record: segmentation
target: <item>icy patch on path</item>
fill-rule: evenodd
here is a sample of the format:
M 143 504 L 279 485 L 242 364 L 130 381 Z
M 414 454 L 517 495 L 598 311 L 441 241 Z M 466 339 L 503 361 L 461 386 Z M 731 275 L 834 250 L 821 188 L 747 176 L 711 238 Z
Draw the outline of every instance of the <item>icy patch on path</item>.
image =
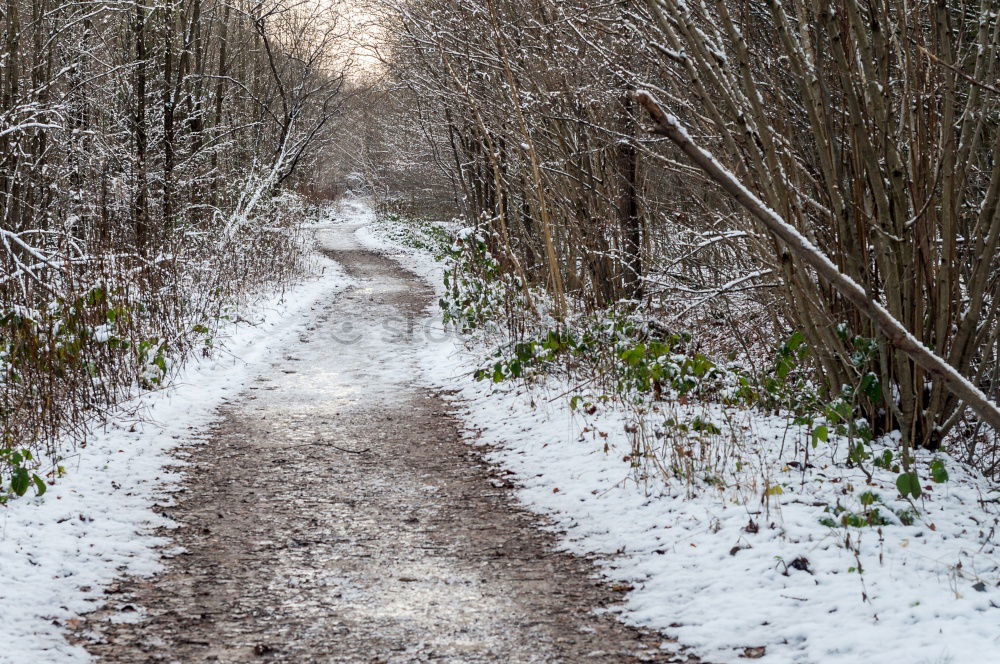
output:
M 351 284 L 335 262 L 319 258 L 323 274 L 242 314 L 254 325 L 232 325 L 222 331 L 216 345 L 224 349 L 207 359 L 192 359 L 166 390 L 145 394 L 122 407 L 121 412 L 139 412 L 141 423 L 123 415 L 90 437 L 87 447 L 62 463 L 68 473 L 40 498 L 18 498 L 0 509 L 0 662 L 89 662 L 87 652 L 64 641 L 64 626 L 72 626 L 77 616 L 100 606 L 104 589 L 120 575 L 151 575 L 159 569 L 160 552 L 155 548 L 166 543 L 151 533 L 157 528 L 171 525 L 152 508 L 170 503 L 170 495 L 182 477 L 170 452 L 216 418 L 216 408 L 241 390 L 267 360 L 270 352 L 286 344 L 312 320 L 311 306 Z M 313 227 L 320 233 L 334 220 L 328 219 Z

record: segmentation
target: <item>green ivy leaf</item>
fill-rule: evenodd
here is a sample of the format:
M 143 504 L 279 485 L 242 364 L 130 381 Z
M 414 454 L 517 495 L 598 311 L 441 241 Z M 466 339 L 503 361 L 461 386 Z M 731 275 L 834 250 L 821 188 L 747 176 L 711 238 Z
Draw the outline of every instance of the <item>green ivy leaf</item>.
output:
M 520 343 L 515 346 L 515 354 L 518 360 L 522 362 L 526 362 L 530 361 L 534 354 L 534 345 L 531 343 Z
M 13 472 L 11 479 L 11 491 L 19 497 L 25 494 L 30 484 L 30 477 L 27 471 L 23 468 L 16 468 Z
M 827 425 L 822 425 L 815 428 L 812 433 L 812 443 L 814 448 L 817 447 L 819 441 L 827 442 L 829 431 Z
M 776 366 L 775 373 L 779 379 L 784 380 L 794 366 L 795 362 L 791 356 L 782 356 L 778 361 Z
M 943 483 L 948 481 L 949 477 L 948 473 L 941 459 L 935 458 L 930 465 L 932 480 L 937 483 Z
M 795 331 L 791 336 L 786 343 L 788 350 L 793 352 L 801 346 L 805 341 L 804 334 L 800 331 Z
M 882 398 L 882 392 L 880 383 L 877 377 L 874 373 L 870 372 L 863 377 L 860 388 L 862 392 L 874 402 L 879 402 Z
M 825 415 L 828 421 L 832 423 L 838 424 L 842 422 L 846 422 L 850 419 L 852 412 L 851 405 L 843 399 L 839 399 L 828 405 Z
M 631 366 L 635 366 L 639 364 L 645 356 L 646 348 L 644 344 L 638 344 L 637 346 L 622 353 L 621 359 Z
M 877 466 L 888 469 L 891 467 L 892 463 L 893 456 L 892 451 L 887 449 L 888 450 L 884 450 L 881 456 L 875 459 L 874 463 Z
M 913 472 L 908 472 L 900 474 L 897 478 L 896 485 L 898 490 L 903 497 L 911 496 L 915 498 L 919 498 L 921 494 L 921 489 L 918 476 Z
M 46 492 L 47 488 L 45 483 L 39 475 L 35 474 L 31 476 L 36 488 L 36 496 L 42 496 Z

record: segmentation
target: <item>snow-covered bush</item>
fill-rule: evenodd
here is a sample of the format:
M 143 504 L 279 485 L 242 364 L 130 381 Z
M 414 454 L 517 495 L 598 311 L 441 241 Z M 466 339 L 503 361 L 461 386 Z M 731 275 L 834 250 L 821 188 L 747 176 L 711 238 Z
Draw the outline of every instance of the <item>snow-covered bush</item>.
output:
M 72 278 L 63 280 L 59 294 L 43 293 L 35 307 L 25 306 L 23 290 L 0 290 L 0 495 L 18 494 L 27 469 L 51 482 L 60 474 L 61 459 L 86 440 L 86 432 L 111 407 L 139 389 L 160 389 L 191 352 L 209 352 L 217 325 L 236 316 L 247 303 L 270 289 L 281 288 L 303 271 L 308 239 L 302 225 L 308 220 L 307 207 L 301 198 L 287 193 L 265 202 L 233 234 L 222 237 L 190 227 L 180 228 L 154 261 L 108 259 L 79 264 Z
M 284 284 L 300 270 L 308 205 L 298 192 L 317 193 L 311 168 L 322 146 L 333 138 L 345 63 L 333 46 L 344 28 L 339 4 L 310 7 L 284 0 L 240 9 L 218 2 L 123 6 L 57 3 L 45 10 L 23 0 L 11 0 L 2 16 L 6 36 L 0 51 L 5 91 L 0 111 L 0 450 L 32 450 L 34 463 L 55 464 L 59 451 L 83 439 L 88 424 L 136 387 L 161 388 L 183 356 L 210 346 L 216 320 L 237 315 L 240 306 L 262 289 Z M 0 458 L 0 482 L 15 473 L 8 457 Z

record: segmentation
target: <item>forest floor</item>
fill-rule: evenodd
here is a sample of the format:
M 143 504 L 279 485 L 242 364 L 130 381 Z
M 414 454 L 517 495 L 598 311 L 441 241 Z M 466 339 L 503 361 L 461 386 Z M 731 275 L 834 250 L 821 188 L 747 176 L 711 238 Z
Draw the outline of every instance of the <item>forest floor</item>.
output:
M 153 576 L 127 576 L 107 588 L 105 606 L 72 623 L 74 640 L 101 662 L 274 661 L 309 662 L 586 662 L 693 661 L 658 633 L 624 625 L 607 609 L 620 601 L 623 591 L 597 579 L 593 562 L 556 550 L 556 537 L 538 528 L 540 518 L 517 506 L 479 449 L 467 446 L 447 400 L 415 381 L 420 346 L 442 340 L 424 318 L 433 293 L 427 284 L 392 260 L 360 246 L 354 236 L 359 224 L 340 219 L 317 231 L 321 252 L 341 266 L 351 285 L 312 307 L 312 320 L 283 346 L 274 349 L 248 387 L 220 410 L 216 422 L 190 434 L 177 451 L 185 475 L 170 504 L 158 509 L 175 528 L 162 531 L 163 568 Z
M 723 661 L 759 658 L 771 664 L 847 664 L 894 659 L 930 664 L 994 661 L 1000 649 L 1000 492 L 989 481 L 942 452 L 916 459 L 923 474 L 940 457 L 951 478 L 928 480 L 918 501 L 897 496 L 894 471 L 844 464 L 846 441 L 833 433 L 820 445 L 789 416 L 711 402 L 660 403 L 638 420 L 643 430 L 663 434 L 664 420 L 717 422 L 718 435 L 665 436 L 647 455 L 667 454 L 678 442 L 700 452 L 685 480 L 635 462 L 635 409 L 610 400 L 583 412 L 569 400 L 581 387 L 563 375 L 497 383 L 472 380 L 476 370 L 494 362 L 498 338 L 445 332 L 433 300 L 444 269 L 420 225 L 376 218 L 364 201 L 348 199 L 317 225 L 316 277 L 243 313 L 213 341 L 216 350 L 173 372 L 169 388 L 141 395 L 90 437 L 86 448 L 63 461 L 67 471 L 42 497 L 20 497 L 0 510 L 0 663 L 27 661 L 544 662 Z

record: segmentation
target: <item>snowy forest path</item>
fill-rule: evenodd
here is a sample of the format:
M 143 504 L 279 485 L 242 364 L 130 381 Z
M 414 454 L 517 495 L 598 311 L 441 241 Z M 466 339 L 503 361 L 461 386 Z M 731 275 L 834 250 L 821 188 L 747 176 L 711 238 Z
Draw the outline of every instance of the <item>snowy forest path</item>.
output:
M 538 518 L 520 510 L 476 450 L 463 443 L 459 425 L 442 396 L 417 384 L 419 345 L 433 342 L 422 325 L 433 291 L 391 259 L 362 248 L 355 238 L 357 209 L 346 208 L 347 218 L 319 230 L 320 249 L 340 264 L 356 284 L 315 308 L 313 321 L 295 343 L 274 356 L 251 387 L 221 410 L 217 424 L 196 435 L 205 442 L 186 446 L 187 482 L 174 505 L 162 509 L 179 527 L 164 534 L 184 550 L 165 558 L 163 571 L 152 579 L 126 578 L 110 590 L 108 606 L 84 619 L 77 636 L 99 662 L 416 662 L 590 662 L 689 661 L 663 646 L 663 636 L 627 627 L 599 608 L 614 606 L 621 594 L 594 580 L 593 563 L 555 551 L 555 537 L 538 529 Z

